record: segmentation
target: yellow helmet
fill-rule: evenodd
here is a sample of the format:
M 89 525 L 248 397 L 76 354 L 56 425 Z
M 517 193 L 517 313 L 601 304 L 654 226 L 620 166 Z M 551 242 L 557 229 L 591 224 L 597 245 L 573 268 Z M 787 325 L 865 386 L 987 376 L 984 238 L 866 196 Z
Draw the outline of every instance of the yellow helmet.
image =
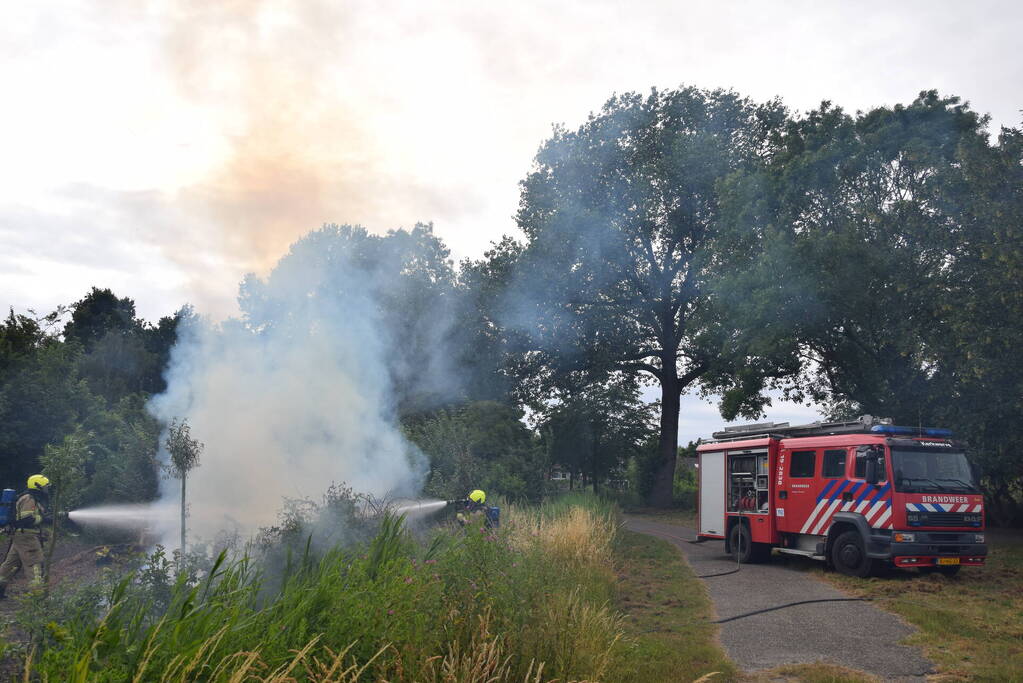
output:
M 36 474 L 30 476 L 27 481 L 27 488 L 30 490 L 42 490 L 50 485 L 50 480 L 42 474 Z
M 483 504 L 486 499 L 486 494 L 481 490 L 478 489 L 473 491 L 469 494 L 468 499 L 478 504 Z

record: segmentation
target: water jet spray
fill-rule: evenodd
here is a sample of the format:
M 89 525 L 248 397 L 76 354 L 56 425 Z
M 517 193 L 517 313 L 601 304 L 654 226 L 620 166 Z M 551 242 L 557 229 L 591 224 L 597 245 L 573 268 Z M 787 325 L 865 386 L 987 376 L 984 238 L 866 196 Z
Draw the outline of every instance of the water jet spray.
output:
M 107 505 L 70 511 L 67 518 L 81 526 L 94 526 L 127 530 L 142 529 L 149 527 L 170 527 L 175 523 L 177 508 L 172 504 L 124 504 L 120 505 Z

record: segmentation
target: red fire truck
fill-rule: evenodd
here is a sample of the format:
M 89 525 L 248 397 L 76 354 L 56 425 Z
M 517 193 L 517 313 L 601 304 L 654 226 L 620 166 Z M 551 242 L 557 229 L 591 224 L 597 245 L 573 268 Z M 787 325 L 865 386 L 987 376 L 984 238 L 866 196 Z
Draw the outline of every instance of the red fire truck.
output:
M 737 555 L 740 563 L 764 560 L 773 550 L 822 560 L 844 574 L 865 577 L 884 564 L 954 574 L 964 565 L 983 565 L 986 555 L 983 500 L 974 469 L 950 430 L 895 426 L 889 420 L 864 416 L 854 421 L 791 426 L 787 423 L 762 423 L 728 428 L 713 434 L 714 440 L 699 446 L 698 536 L 702 539 L 724 539 L 727 553 Z

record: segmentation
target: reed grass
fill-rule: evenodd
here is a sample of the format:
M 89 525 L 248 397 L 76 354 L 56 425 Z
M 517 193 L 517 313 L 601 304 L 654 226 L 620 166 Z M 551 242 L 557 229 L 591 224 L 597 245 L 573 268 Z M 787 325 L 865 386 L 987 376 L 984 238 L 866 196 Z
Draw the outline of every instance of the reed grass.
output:
M 504 509 L 505 528 L 446 528 L 424 542 L 415 540 L 398 517 L 385 518 L 369 545 L 331 548 L 317 555 L 308 545 L 300 555 L 290 558 L 279 575 L 268 575 L 254 557 L 216 557 L 200 580 L 180 579 L 164 590 L 154 590 L 152 572 L 142 582 L 135 574 L 120 579 L 95 603 L 92 615 L 79 609 L 74 619 L 33 634 L 41 646 L 24 667 L 29 680 L 82 683 L 124 681 L 309 682 L 412 681 L 443 683 L 530 683 L 602 680 L 621 646 L 622 631 L 619 615 L 609 606 L 615 582 L 611 569 L 615 523 L 612 509 L 590 500 L 583 505 L 563 503 L 539 509 Z M 37 607 L 60 611 L 54 603 Z

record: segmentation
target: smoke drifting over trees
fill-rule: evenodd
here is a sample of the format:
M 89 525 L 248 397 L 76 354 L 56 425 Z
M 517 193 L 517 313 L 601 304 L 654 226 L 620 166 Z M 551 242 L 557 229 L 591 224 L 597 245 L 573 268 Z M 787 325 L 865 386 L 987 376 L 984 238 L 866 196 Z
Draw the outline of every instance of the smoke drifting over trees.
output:
M 426 225 L 380 237 L 359 228 L 328 226 L 299 240 L 264 280 L 250 275 L 240 289 L 241 318 L 215 326 L 193 317 L 183 326 L 167 372 L 168 390 L 151 402 L 153 414 L 166 423 L 177 416 L 185 417 L 208 446 L 203 464 L 190 479 L 191 525 L 206 535 L 234 522 L 249 530 L 273 521 L 282 498 L 317 497 L 330 482 L 346 482 L 358 491 L 375 496 L 414 495 L 420 490 L 427 470 L 426 458 L 402 437 L 397 425 L 399 410 L 430 407 L 454 390 L 445 341 L 451 320 L 445 309 L 449 304 L 451 273 L 445 252 Z
M 770 150 L 771 136 L 785 120 L 785 111 L 778 102 L 759 105 L 730 92 L 685 89 L 615 97 L 576 131 L 560 130 L 540 149 L 534 169 L 523 182 L 518 222 L 527 239 L 507 301 L 509 313 L 503 322 L 527 335 L 526 348 L 535 352 L 541 390 L 549 391 L 571 373 L 645 375 L 661 387 L 660 458 L 652 502 L 663 506 L 670 505 L 678 443 L 680 396 L 709 373 L 737 374 L 747 359 L 731 357 L 715 300 L 706 294 L 706 282 L 715 275 L 715 246 L 720 220 L 718 184 L 729 174 L 755 165 Z
M 318 497 L 333 480 L 374 495 L 459 495 L 471 481 L 518 500 L 540 498 L 552 468 L 587 474 L 597 485 L 622 475 L 626 456 L 653 466 L 634 480 L 653 481 L 652 501 L 670 504 L 681 392 L 692 386 L 719 397 L 722 417 L 759 416 L 775 388 L 825 406 L 837 417 L 862 412 L 957 429 L 985 465 L 990 513 L 1005 523 L 1023 518 L 1023 471 L 1013 453 L 1023 415 L 1021 366 L 1013 361 L 1023 327 L 1020 300 L 1023 132 L 1006 128 L 992 141 L 983 119 L 958 100 L 927 92 L 908 106 L 882 107 L 851 116 L 827 103 L 805 115 L 792 115 L 779 102 L 754 103 L 734 93 L 685 88 L 615 97 L 576 130 L 556 129 L 523 182 L 518 220 L 525 238 L 505 237 L 481 258 L 455 267 L 429 224 L 376 236 L 353 226 L 326 226 L 297 241 L 266 277 L 248 276 L 240 288 L 241 317 L 213 325 L 187 308 L 153 326 L 136 318 L 132 301 L 97 288 L 64 312 L 45 318 L 11 313 L 0 327 L 0 473 L 20 477 L 36 468 L 44 448 L 80 428 L 89 435 L 83 502 L 148 500 L 156 494 L 155 457 L 160 429 L 176 417 L 187 418 L 208 450 L 190 480 L 195 531 L 206 537 L 219 528 L 271 523 L 283 497 Z M 650 457 L 649 410 L 635 402 L 642 381 L 662 389 L 657 457 Z M 68 311 L 72 316 L 60 337 L 57 324 Z

